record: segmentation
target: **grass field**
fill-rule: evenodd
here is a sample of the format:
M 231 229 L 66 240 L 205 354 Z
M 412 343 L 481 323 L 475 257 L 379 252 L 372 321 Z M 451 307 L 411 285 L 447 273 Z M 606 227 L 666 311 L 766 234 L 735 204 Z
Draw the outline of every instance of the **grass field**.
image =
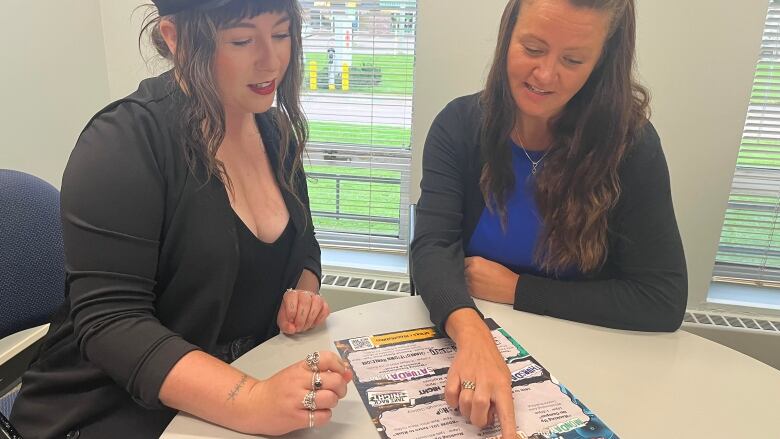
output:
M 388 55 L 354 54 L 352 58 L 352 64 L 353 68 L 364 66 L 373 66 L 381 69 L 381 80 L 379 85 L 373 86 L 362 86 L 358 85 L 355 77 L 351 82 L 350 91 L 346 92 L 339 90 L 332 91 L 324 90 L 318 90 L 323 93 L 347 93 L 352 92 L 397 95 L 410 95 L 413 91 L 413 77 L 414 55 Z M 320 70 L 327 66 L 327 53 L 305 52 L 306 67 L 304 65 L 304 86 L 308 93 L 309 79 L 309 66 L 311 61 L 316 61 Z
M 400 211 L 400 184 L 384 183 L 370 183 L 350 181 L 337 181 L 336 177 L 343 175 L 350 176 L 393 178 L 400 179 L 400 172 L 362 168 L 333 166 L 307 166 L 306 170 L 308 174 L 318 173 L 327 174 L 335 178 L 310 178 L 308 182 L 311 210 L 315 212 L 314 219 L 315 226 L 318 230 L 339 231 L 354 233 L 369 233 L 396 237 L 399 233 L 399 224 L 362 220 L 329 218 L 315 215 L 318 212 L 369 215 L 398 219 Z
M 315 212 L 340 213 L 398 219 L 400 212 L 400 184 L 338 181 L 336 177 L 343 175 L 400 178 L 399 172 L 349 167 L 321 166 L 307 167 L 307 172 L 326 174 L 334 177 L 309 180 L 309 191 L 315 226 L 320 230 L 399 236 L 399 225 L 395 223 L 349 219 L 339 219 L 317 216 Z M 316 93 L 346 94 L 351 93 L 365 93 L 406 96 L 412 94 L 414 55 L 375 55 L 355 54 L 352 59 L 353 72 L 364 67 L 372 67 L 381 71 L 379 84 L 371 86 L 361 85 L 361 78 L 351 73 L 349 91 L 335 90 L 318 89 Z M 354 124 L 331 122 L 309 121 L 310 142 L 342 143 L 391 148 L 409 148 L 411 141 L 411 129 L 392 126 Z M 306 52 L 305 57 L 307 64 L 304 69 L 304 86 L 309 93 L 309 62 L 316 61 L 320 72 L 327 66 L 327 53 Z
M 409 148 L 411 140 L 411 129 L 391 126 L 352 124 L 347 123 L 327 122 L 309 121 L 310 137 L 310 141 L 315 142 L 342 143 L 365 145 L 381 147 Z
M 780 253 L 780 230 L 774 230 L 779 225 L 780 201 L 779 196 L 751 196 L 732 194 L 729 199 L 730 204 L 744 203 L 761 206 L 762 210 L 727 209 L 721 236 L 720 244 L 739 248 L 742 253 L 746 248 L 760 253 L 754 256 L 735 255 L 728 252 L 720 251 L 715 261 L 723 263 L 731 263 L 780 268 L 780 257 L 763 254 L 768 251 Z M 758 140 L 743 138 L 737 162 L 738 167 L 752 167 L 765 169 L 780 173 L 780 141 L 765 139 Z M 780 71 L 774 70 L 772 65 L 760 62 L 751 96 L 751 105 L 780 106 Z

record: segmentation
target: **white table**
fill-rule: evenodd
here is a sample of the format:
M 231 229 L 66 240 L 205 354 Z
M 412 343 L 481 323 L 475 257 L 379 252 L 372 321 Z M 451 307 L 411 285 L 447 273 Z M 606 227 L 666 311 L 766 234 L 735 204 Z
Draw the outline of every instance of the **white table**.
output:
M 780 437 L 780 431 L 770 425 L 780 420 L 780 371 L 733 350 L 684 331 L 668 334 L 640 333 L 607 329 L 514 311 L 509 306 L 477 301 L 484 316 L 493 318 L 623 439 L 692 438 L 722 439 Z M 297 337 L 278 336 L 257 347 L 235 362 L 235 366 L 258 378 L 265 378 L 314 350 L 336 350 L 332 341 L 354 337 L 431 326 L 428 313 L 419 296 L 372 303 L 336 312 L 327 321 L 327 326 Z M 354 385 L 350 384 L 348 395 L 334 411 L 333 422 L 316 430 L 295 432 L 285 437 L 298 438 L 379 439 Z M 244 438 L 255 437 L 236 433 L 181 413 L 172 422 L 161 437 L 165 439 L 224 438 Z
M 43 325 L 21 331 L 7 336 L 7 337 L 0 339 L 0 365 L 1 365 L 43 337 L 48 332 L 49 324 Z M 3 383 L 0 383 L 1 388 Z

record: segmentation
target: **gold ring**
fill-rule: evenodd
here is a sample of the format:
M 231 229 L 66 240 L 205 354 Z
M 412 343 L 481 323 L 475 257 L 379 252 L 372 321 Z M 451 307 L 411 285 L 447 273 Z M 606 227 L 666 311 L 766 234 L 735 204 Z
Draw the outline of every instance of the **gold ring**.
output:
M 472 391 L 476 389 L 476 385 L 473 381 L 469 380 L 463 380 L 462 383 L 462 388 L 465 390 L 472 390 Z

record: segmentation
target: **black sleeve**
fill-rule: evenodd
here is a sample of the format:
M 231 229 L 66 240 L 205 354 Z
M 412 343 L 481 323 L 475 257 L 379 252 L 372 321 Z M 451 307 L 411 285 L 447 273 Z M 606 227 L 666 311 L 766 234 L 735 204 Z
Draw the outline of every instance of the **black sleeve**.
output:
M 124 103 L 94 119 L 81 135 L 67 165 L 62 182 L 61 203 L 70 305 L 76 340 L 83 357 L 102 370 L 129 393 L 140 404 L 149 408 L 160 408 L 159 391 L 166 376 L 180 358 L 197 347 L 187 342 L 158 322 L 155 311 L 155 280 L 162 229 L 166 183 L 161 170 L 161 156 L 152 147 L 160 131 L 150 113 L 137 104 Z
M 447 319 L 451 313 L 460 308 L 472 308 L 478 311 L 467 289 L 464 274 L 464 252 L 462 242 L 462 226 L 465 184 L 465 164 L 468 148 L 468 136 L 464 135 L 464 126 L 455 103 L 450 103 L 435 119 L 426 138 L 423 155 L 423 170 L 421 184 L 421 195 L 416 208 L 416 225 L 411 250 L 411 274 L 416 287 L 429 310 L 432 322 L 443 330 Z
M 310 203 L 308 192 L 308 187 L 304 171 L 301 172 L 298 178 L 299 184 L 299 197 L 304 203 L 307 227 L 306 232 L 306 237 L 308 244 L 308 248 L 303 265 L 304 268 L 314 273 L 321 282 L 322 277 L 321 268 L 321 250 L 318 242 L 315 236 L 313 221 L 311 214 Z
M 621 169 L 621 199 L 609 227 L 616 243 L 611 247 L 607 262 L 617 274 L 608 279 L 588 281 L 560 281 L 529 275 L 521 275 L 516 288 L 514 309 L 581 322 L 622 329 L 649 331 L 676 331 L 681 325 L 687 301 L 687 274 L 684 253 L 673 208 L 668 169 L 658 136 L 652 126 L 648 123 L 640 140 L 629 153 Z

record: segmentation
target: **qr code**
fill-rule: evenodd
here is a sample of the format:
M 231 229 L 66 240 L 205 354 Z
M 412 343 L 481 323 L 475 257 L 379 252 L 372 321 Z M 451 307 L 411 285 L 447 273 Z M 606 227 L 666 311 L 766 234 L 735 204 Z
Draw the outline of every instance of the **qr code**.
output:
M 361 338 L 350 339 L 349 342 L 353 350 L 356 351 L 371 349 L 375 347 L 370 338 L 371 337 L 359 337 Z

